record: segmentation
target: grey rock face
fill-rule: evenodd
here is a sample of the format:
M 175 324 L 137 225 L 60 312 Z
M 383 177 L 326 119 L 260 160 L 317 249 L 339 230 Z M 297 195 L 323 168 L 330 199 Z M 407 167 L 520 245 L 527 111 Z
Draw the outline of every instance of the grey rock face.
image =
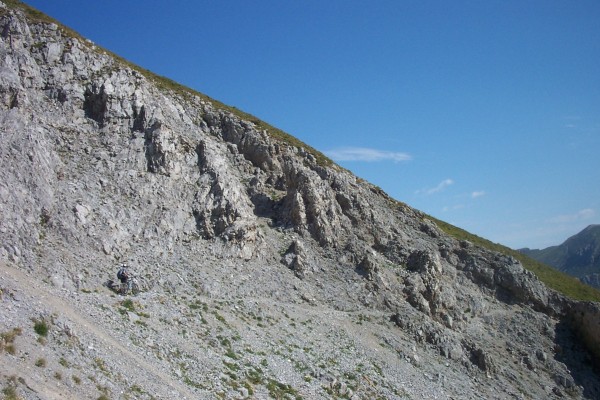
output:
M 275 138 L 255 120 L 247 120 L 201 96 L 134 70 L 83 39 L 72 37 L 56 24 L 28 20 L 24 13 L 3 6 L 0 17 L 0 216 L 3 309 L 0 318 L 5 327 L 30 324 L 28 318 L 40 319 L 35 291 L 27 291 L 23 270 L 36 288 L 54 300 L 42 304 L 48 318 L 59 310 L 48 351 L 55 359 L 51 368 L 94 369 L 102 384 L 69 387 L 82 398 L 98 397 L 97 385 L 115 394 L 142 387 L 140 398 L 148 398 L 155 391 L 165 398 L 201 398 L 218 392 L 224 398 L 302 396 L 306 398 L 410 398 L 508 398 L 527 393 L 534 398 L 555 398 L 564 393 L 587 399 L 600 395 L 600 383 L 589 366 L 590 357 L 598 357 L 598 306 L 570 301 L 547 288 L 513 259 L 449 237 L 423 214 L 388 197 L 384 192 L 336 166 L 318 162 L 317 156 L 294 142 Z M 102 285 L 124 260 L 154 286 L 126 307 Z M 16 371 L 27 369 L 22 358 L 0 354 L 0 361 Z M 45 385 L 32 376 L 30 386 L 17 386 L 23 394 L 36 399 L 33 388 Z M 138 374 L 125 379 L 127 369 Z M 117 347 L 126 357 L 109 351 Z M 23 339 L 35 351 L 34 341 Z M 585 337 L 583 348 L 577 334 Z

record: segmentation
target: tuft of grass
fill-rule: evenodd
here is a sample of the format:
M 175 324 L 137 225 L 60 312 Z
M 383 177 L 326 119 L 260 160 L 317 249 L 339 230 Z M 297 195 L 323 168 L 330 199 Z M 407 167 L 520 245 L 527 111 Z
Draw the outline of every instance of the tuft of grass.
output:
M 226 325 L 227 325 L 227 323 L 224 317 L 217 312 L 215 310 L 213 313 L 216 319 L 222 323 Z
M 34 331 L 41 337 L 47 337 L 49 331 L 49 327 L 48 323 L 44 320 L 35 320 L 34 323 Z
M 288 384 L 284 384 L 273 379 L 269 378 L 266 384 L 266 387 L 269 392 L 269 394 L 272 398 L 279 399 L 287 398 L 291 397 L 299 399 L 298 391 Z
M 135 306 L 134 302 L 130 299 L 127 299 L 121 302 L 121 306 L 125 308 L 127 310 L 133 312 L 135 311 Z
M 17 327 L 9 331 L 0 334 L 0 353 L 5 351 L 13 356 L 16 352 L 16 348 L 14 344 L 14 341 L 16 337 L 22 334 L 22 329 Z
M 20 398 L 17 393 L 16 387 L 13 385 L 9 385 L 2 390 L 3 395 L 4 395 L 3 399 L 6 400 L 19 400 Z
M 144 391 L 141 387 L 137 385 L 134 385 L 130 387 L 130 391 L 140 394 L 143 394 L 144 392 Z
M 443 231 L 458 240 L 465 240 L 470 242 L 475 245 L 497 252 L 512 256 L 516 259 L 527 269 L 536 275 L 540 281 L 550 288 L 555 290 L 564 295 L 575 300 L 600 302 L 600 291 L 590 286 L 583 283 L 576 278 L 557 270 L 508 247 L 485 239 L 445 222 L 427 215 L 427 218 L 433 221 Z
M 234 360 L 240 359 L 239 358 L 239 357 L 235 352 L 233 349 L 229 348 L 226 352 L 225 355 L 226 356 Z
M 35 363 L 35 366 L 42 368 L 46 367 L 47 363 L 46 359 L 42 358 L 38 358 Z
M 224 365 L 230 370 L 236 372 L 238 372 L 240 369 L 239 365 L 238 365 L 234 363 L 230 363 L 226 361 L 223 361 Z
M 97 368 L 105 373 L 108 373 L 108 369 L 104 360 L 98 357 L 94 359 L 94 363 Z

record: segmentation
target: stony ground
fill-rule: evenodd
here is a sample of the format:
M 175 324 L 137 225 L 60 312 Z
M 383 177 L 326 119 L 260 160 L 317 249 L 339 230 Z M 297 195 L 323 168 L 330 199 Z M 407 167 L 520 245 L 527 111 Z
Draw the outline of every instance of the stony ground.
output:
M 526 393 L 495 391 L 496 384 L 484 372 L 449 359 L 441 359 L 437 350 L 426 343 L 416 343 L 413 336 L 398 329 L 386 312 L 364 309 L 342 311 L 310 300 L 280 301 L 262 297 L 228 295 L 223 297 L 211 296 L 194 287 L 202 285 L 201 281 L 174 285 L 172 294 L 157 288 L 136 296 L 118 296 L 99 284 L 95 289 L 73 292 L 61 290 L 12 266 L 3 265 L 0 283 L 2 290 L 2 318 L 5 333 L 18 329 L 10 350 L 1 355 L 5 390 L 13 384 L 25 398 L 98 398 L 104 394 L 109 398 L 355 398 L 527 398 Z M 498 313 L 497 318 L 517 317 L 523 310 L 517 308 Z M 36 324 L 46 326 L 48 333 L 36 331 Z

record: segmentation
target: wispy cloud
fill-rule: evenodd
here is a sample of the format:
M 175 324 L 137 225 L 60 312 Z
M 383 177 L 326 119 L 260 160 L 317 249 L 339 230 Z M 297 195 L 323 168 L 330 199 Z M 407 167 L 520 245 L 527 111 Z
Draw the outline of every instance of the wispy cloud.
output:
M 394 152 L 369 148 L 357 147 L 346 147 L 342 148 L 334 149 L 325 152 L 326 155 L 335 161 L 351 161 L 374 162 L 386 161 L 401 162 L 412 160 L 412 158 L 409 154 L 401 152 Z
M 431 195 L 442 191 L 447 187 L 455 183 L 454 182 L 453 180 L 448 178 L 439 183 L 438 185 L 432 188 L 428 188 L 419 190 L 416 191 L 417 194 L 422 194 Z
M 471 198 L 476 198 L 484 196 L 486 193 L 486 192 L 482 190 L 483 191 L 473 191 L 471 194 Z
M 576 128 L 578 127 L 578 123 L 582 118 L 579 116 L 573 115 L 569 115 L 571 116 L 563 116 L 563 120 L 566 121 L 564 125 L 565 128 L 570 129 Z
M 582 221 L 588 220 L 594 218 L 596 215 L 596 211 L 590 208 L 586 208 L 572 214 L 559 215 L 550 219 L 549 222 L 558 223 L 564 223 Z
M 444 206 L 442 209 L 443 212 L 445 212 L 462 209 L 466 207 L 465 206 L 464 204 L 456 204 L 452 206 Z

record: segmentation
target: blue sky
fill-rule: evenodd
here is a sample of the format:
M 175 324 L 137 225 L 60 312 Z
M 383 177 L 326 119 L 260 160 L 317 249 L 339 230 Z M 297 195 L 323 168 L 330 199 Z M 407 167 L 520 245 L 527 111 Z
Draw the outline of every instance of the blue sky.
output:
M 252 114 L 284 130 L 325 153 L 355 174 L 383 188 L 389 195 L 427 213 L 493 241 L 513 247 L 541 248 L 558 244 L 590 224 L 600 222 L 600 2 L 596 0 L 561 1 L 549 0 L 429 1 L 277 0 L 264 1 L 132 0 L 29 0 L 25 1 L 101 45 L 135 63 Z

